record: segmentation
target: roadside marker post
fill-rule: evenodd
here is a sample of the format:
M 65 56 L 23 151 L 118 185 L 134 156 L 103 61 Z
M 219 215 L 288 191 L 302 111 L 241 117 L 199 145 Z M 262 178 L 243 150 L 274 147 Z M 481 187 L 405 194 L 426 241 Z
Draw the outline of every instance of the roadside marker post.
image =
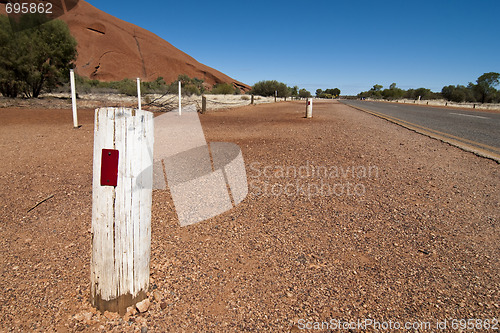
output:
M 141 111 L 142 109 L 142 104 L 141 93 L 140 78 L 137 78 L 137 84 L 138 100 L 138 110 Z
M 312 118 L 312 114 L 313 104 L 312 98 L 307 98 L 306 101 L 306 118 Z
M 178 86 L 178 90 L 179 106 L 179 115 L 180 117 L 182 113 L 181 110 L 181 81 L 179 81 Z
M 102 108 L 95 110 L 93 180 L 91 273 L 91 304 L 102 312 L 106 311 L 117 312 L 122 316 L 126 311 L 127 307 L 132 306 L 146 298 L 149 287 L 151 240 L 151 217 L 153 174 L 153 154 L 154 134 L 153 113 L 125 108 Z
M 203 114 L 206 113 L 207 109 L 207 100 L 205 96 L 203 94 L 202 99 L 202 109 L 201 113 Z
M 73 118 L 73 122 L 74 128 L 79 128 L 78 121 L 77 111 L 76 98 L 75 76 L 73 69 L 70 69 L 70 80 L 71 90 L 72 106 Z

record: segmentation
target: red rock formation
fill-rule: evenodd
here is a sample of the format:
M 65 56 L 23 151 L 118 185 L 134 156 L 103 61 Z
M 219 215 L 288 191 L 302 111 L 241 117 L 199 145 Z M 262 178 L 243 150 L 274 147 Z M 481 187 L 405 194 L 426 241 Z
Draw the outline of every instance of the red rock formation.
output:
M 152 81 L 161 75 L 167 83 L 176 80 L 179 74 L 185 74 L 190 77 L 202 79 L 210 86 L 217 83 L 230 83 L 244 91 L 248 91 L 250 87 L 214 69 L 202 64 L 156 35 L 144 29 L 110 15 L 98 9 L 84 1 L 80 0 L 72 9 L 59 18 L 67 23 L 72 34 L 78 42 L 78 57 L 76 63 L 76 71 L 79 75 L 103 81 L 117 81 L 127 78 L 134 79 L 138 77 L 147 81 Z M 6 13 L 3 4 L 0 12 Z

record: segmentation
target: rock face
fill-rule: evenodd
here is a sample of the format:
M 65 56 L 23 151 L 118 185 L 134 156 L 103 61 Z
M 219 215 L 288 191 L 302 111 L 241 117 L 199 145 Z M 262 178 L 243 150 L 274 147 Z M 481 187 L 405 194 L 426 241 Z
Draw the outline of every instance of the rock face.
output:
M 67 23 L 73 35 L 78 42 L 78 57 L 76 63 L 76 71 L 79 75 L 103 81 L 117 81 L 126 78 L 134 79 L 138 77 L 147 81 L 152 81 L 161 75 L 167 83 L 176 80 L 179 74 L 186 74 L 190 77 L 196 77 L 203 80 L 210 86 L 217 83 L 230 83 L 244 91 L 248 91 L 250 87 L 214 69 L 202 64 L 156 35 L 144 29 L 110 15 L 98 9 L 84 1 L 80 0 L 74 7 L 59 18 Z M 5 5 L 1 4 L 0 13 L 5 13 Z

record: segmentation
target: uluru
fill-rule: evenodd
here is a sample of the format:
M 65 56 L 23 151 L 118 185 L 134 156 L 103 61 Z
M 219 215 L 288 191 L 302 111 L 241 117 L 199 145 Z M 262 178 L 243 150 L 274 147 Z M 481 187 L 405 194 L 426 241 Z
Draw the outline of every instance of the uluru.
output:
M 180 74 L 185 74 L 192 78 L 202 79 L 209 86 L 219 83 L 229 83 L 243 91 L 251 90 L 249 86 L 197 61 L 192 57 L 176 48 L 168 42 L 151 32 L 135 25 L 124 21 L 102 11 L 83 0 L 73 1 L 70 10 L 66 10 L 59 18 L 67 23 L 72 35 L 74 36 L 78 43 L 77 49 L 78 53 L 75 70 L 78 75 L 102 81 L 117 81 L 127 78 L 140 78 L 145 81 L 152 81 L 162 76 L 167 83 L 175 81 Z M 1 12 L 5 13 L 5 8 L 1 8 Z

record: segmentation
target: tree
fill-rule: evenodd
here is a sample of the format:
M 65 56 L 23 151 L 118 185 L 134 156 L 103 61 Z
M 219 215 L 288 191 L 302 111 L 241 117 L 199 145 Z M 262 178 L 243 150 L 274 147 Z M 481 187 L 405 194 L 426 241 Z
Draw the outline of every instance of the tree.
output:
M 327 89 L 323 91 L 324 90 L 318 89 L 316 91 L 316 97 L 321 98 L 338 98 L 338 97 L 340 94 L 340 89 L 336 88 L 332 88 L 334 89 Z
M 310 92 L 303 88 L 299 90 L 299 97 L 304 98 L 308 98 L 312 96 Z
M 17 97 L 21 92 L 27 97 L 38 97 L 43 89 L 51 89 L 68 79 L 69 70 L 72 66 L 77 54 L 76 48 L 77 42 L 71 35 L 67 26 L 63 21 L 57 20 L 48 21 L 44 16 L 33 14 L 24 14 L 18 23 L 12 22 L 17 25 L 13 28 L 10 24 L 9 19 L 5 16 L 0 16 L 0 92 L 4 95 L 10 97 Z M 23 27 L 34 27 L 28 29 Z
M 430 89 L 424 88 L 419 88 L 415 90 L 416 99 L 417 98 L 420 96 L 420 98 L 424 100 L 431 99 L 433 94 Z
M 450 85 L 448 86 L 443 87 L 441 92 L 443 97 L 447 100 L 459 103 L 467 100 L 467 96 L 466 92 L 467 88 L 465 86 L 457 85 L 459 86 Z
M 474 85 L 474 90 L 478 96 L 478 100 L 482 103 L 490 102 L 498 91 L 494 88 L 500 84 L 500 73 L 490 72 L 489 73 L 485 73 L 478 78 L 476 82 L 478 84 Z
M 392 83 L 389 88 L 390 89 L 384 89 L 382 92 L 382 94 L 383 98 L 388 99 L 398 99 L 403 97 L 404 93 L 405 92 L 401 89 L 396 87 L 396 83 Z
M 278 97 L 288 97 L 290 93 L 289 87 L 285 83 L 279 82 L 275 80 L 266 80 L 264 81 L 260 81 L 255 84 L 252 89 L 251 93 L 255 95 L 266 96 L 274 96 L 276 91 L 278 93 Z

